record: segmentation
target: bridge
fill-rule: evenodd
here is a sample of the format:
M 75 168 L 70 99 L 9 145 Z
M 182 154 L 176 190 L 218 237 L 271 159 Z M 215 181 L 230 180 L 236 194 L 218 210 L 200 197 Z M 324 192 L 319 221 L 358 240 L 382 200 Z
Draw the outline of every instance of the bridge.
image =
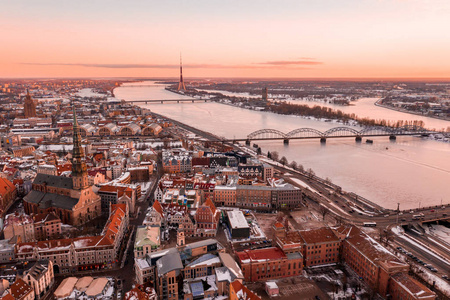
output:
M 208 99 L 196 99 L 192 98 L 186 99 L 187 98 L 182 98 L 180 99 L 157 99 L 139 100 L 135 100 L 125 101 L 128 103 L 143 103 L 147 104 L 152 103 L 157 103 L 162 104 L 165 102 L 173 103 L 188 102 L 194 103 L 195 102 L 211 102 L 214 100 Z
M 356 129 L 349 127 L 335 127 L 323 132 L 312 128 L 299 128 L 286 133 L 280 131 L 275 129 L 263 129 L 252 132 L 244 139 L 223 140 L 232 142 L 245 141 L 248 146 L 251 141 L 277 140 L 281 140 L 288 145 L 290 140 L 299 139 L 319 139 L 324 144 L 328 138 L 349 138 L 353 137 L 357 142 L 361 141 L 363 137 L 375 137 L 388 136 L 390 140 L 395 140 L 397 136 L 413 136 L 417 135 L 426 136 L 434 132 L 419 126 L 407 125 L 398 128 L 384 127 L 379 126 L 371 127 L 366 127 L 359 131 Z

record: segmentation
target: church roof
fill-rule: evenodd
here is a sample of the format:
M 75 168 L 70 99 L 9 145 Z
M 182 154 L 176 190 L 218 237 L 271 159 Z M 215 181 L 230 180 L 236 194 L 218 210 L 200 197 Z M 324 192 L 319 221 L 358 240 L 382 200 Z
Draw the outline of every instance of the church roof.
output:
M 51 207 L 55 207 L 65 209 L 71 209 L 78 203 L 78 199 L 72 198 L 68 196 L 61 195 L 52 193 L 46 193 L 34 190 L 33 190 L 23 198 L 27 203 L 34 203 L 39 205 L 39 208 L 44 209 Z
M 49 175 L 40 173 L 39 172 L 33 182 L 33 184 L 43 185 L 44 183 L 48 186 L 54 187 L 58 188 L 73 189 L 73 182 L 72 178 L 53 175 Z

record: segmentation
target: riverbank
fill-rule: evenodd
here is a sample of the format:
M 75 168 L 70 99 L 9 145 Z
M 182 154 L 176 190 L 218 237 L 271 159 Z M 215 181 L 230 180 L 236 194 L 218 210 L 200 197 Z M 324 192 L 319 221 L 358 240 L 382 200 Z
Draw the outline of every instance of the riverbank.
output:
M 394 111 L 416 115 L 424 117 L 432 118 L 441 120 L 446 121 L 450 121 L 450 118 L 441 117 L 432 115 L 425 115 L 421 113 L 417 112 L 410 111 L 405 109 L 399 108 L 394 107 L 386 105 L 379 103 L 384 99 L 382 98 L 381 98 L 374 103 L 374 104 L 379 107 L 386 108 L 384 109 L 389 109 Z

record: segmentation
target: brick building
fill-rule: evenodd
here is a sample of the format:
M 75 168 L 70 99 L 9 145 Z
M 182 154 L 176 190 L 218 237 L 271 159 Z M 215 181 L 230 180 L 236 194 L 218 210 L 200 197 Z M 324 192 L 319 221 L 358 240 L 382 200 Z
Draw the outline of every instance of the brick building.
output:
M 302 251 L 304 258 L 305 267 L 308 267 L 326 264 L 336 263 L 339 261 L 340 241 L 331 228 L 324 227 L 319 229 L 299 231 L 299 234 L 303 240 Z
M 244 276 L 244 280 L 249 282 L 262 281 L 279 278 L 286 277 L 296 276 L 302 273 L 303 267 L 303 256 L 298 252 L 285 254 L 280 248 L 274 247 L 269 248 L 252 250 L 245 250 L 241 252 L 236 252 L 236 255 Z

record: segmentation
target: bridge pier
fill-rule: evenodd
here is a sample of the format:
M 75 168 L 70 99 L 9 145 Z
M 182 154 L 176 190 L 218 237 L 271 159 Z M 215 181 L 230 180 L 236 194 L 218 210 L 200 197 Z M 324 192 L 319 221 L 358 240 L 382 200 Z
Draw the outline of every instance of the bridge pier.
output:
M 283 141 L 284 145 L 289 145 L 289 139 L 284 139 Z
M 194 103 L 194 100 L 192 100 L 192 103 Z
M 147 100 L 145 103 L 146 104 L 148 104 Z
M 177 103 L 180 103 L 179 99 L 178 101 L 177 99 Z
M 321 137 L 320 139 L 320 143 L 325 144 L 326 142 L 326 138 L 325 137 Z
M 356 136 L 355 141 L 359 143 L 362 141 L 362 137 L 360 136 Z
M 394 141 L 396 140 L 396 136 L 394 135 L 390 135 L 389 138 L 389 140 Z
M 161 104 L 163 104 L 163 101 L 161 101 Z
M 245 142 L 246 145 L 249 146 L 251 142 L 250 141 L 248 138 Z

